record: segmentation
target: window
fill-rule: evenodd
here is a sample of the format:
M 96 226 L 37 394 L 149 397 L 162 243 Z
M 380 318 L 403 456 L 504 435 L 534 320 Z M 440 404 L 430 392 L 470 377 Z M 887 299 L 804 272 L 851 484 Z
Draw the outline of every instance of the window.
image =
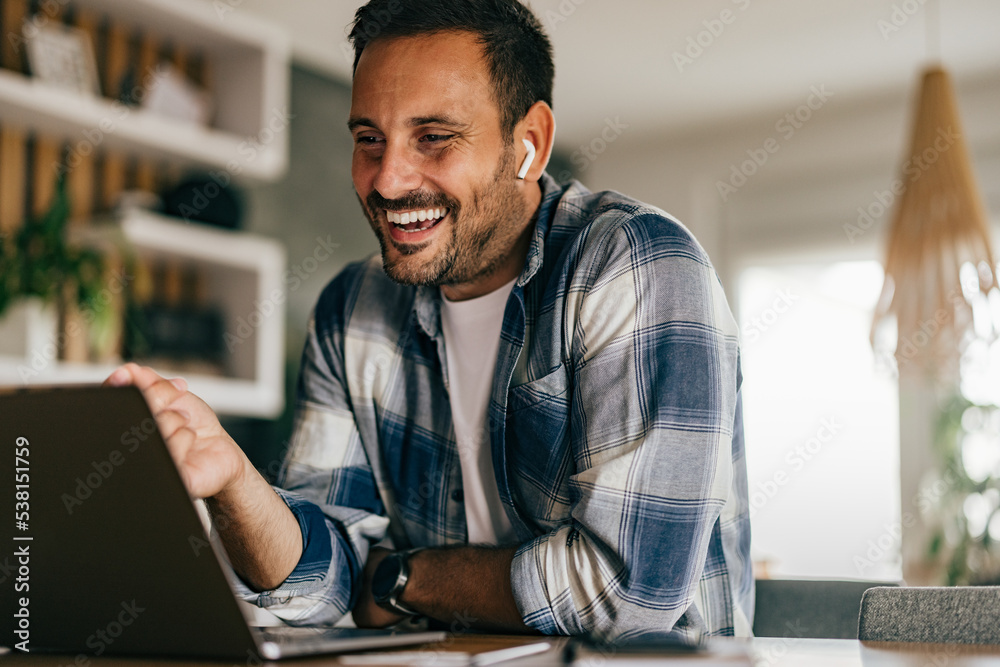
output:
M 771 576 L 894 580 L 902 577 L 899 550 L 900 536 L 898 392 L 896 379 L 885 364 L 878 363 L 869 343 L 870 318 L 882 285 L 882 266 L 873 260 L 804 265 L 757 264 L 742 271 L 738 287 L 742 347 L 744 411 L 754 561 L 763 563 Z

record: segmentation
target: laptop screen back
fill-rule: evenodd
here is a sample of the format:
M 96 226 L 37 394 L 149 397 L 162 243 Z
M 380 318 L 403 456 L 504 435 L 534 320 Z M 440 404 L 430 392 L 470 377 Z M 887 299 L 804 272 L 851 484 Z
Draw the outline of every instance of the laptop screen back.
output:
M 241 663 L 254 656 L 253 640 L 192 504 L 140 392 L 134 388 L 81 387 L 32 390 L 0 396 L 0 451 L 5 459 L 0 487 L 8 516 L 0 525 L 0 615 L 15 621 L 0 644 L 44 651 L 97 655 L 118 654 L 240 659 Z

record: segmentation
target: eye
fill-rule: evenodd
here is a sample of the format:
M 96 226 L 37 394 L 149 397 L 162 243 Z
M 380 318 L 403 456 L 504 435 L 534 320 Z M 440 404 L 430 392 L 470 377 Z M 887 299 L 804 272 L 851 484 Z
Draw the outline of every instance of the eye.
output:
M 421 137 L 421 141 L 428 143 L 438 143 L 449 140 L 454 137 L 454 135 L 436 134 L 426 134 Z
M 361 135 L 357 136 L 355 140 L 357 144 L 364 146 L 375 146 L 384 141 L 381 137 L 369 135 Z

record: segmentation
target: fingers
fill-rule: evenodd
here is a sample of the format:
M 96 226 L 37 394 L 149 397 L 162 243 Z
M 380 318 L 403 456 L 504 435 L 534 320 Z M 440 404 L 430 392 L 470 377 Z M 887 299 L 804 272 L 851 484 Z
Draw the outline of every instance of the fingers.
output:
M 181 429 L 187 427 L 191 417 L 185 412 L 181 410 L 171 410 L 167 409 L 160 412 L 155 415 L 155 419 L 159 430 L 164 439 L 169 439 Z
M 182 426 L 175 431 L 171 436 L 165 438 L 165 442 L 172 459 L 180 474 L 189 493 L 195 495 L 196 489 L 193 488 L 193 481 L 190 472 L 187 468 L 186 461 L 188 454 L 196 442 L 196 434 L 192 430 Z
M 143 390 L 156 383 L 165 379 L 149 367 L 140 366 L 132 361 L 116 369 L 104 382 L 102 386 L 117 386 L 134 385 Z M 187 382 L 181 378 L 175 378 L 170 381 L 181 391 L 187 391 Z
M 105 386 L 116 386 L 135 385 L 140 389 L 144 389 L 158 380 L 163 379 L 150 368 L 146 367 L 141 367 L 137 364 L 133 362 L 129 362 L 115 370 L 105 381 Z
M 129 365 L 118 367 L 111 375 L 106 378 L 102 384 L 103 387 L 114 387 L 125 386 L 133 383 L 131 373 L 128 367 Z
M 187 382 L 180 378 L 168 380 L 156 373 L 153 369 L 130 362 L 116 369 L 104 382 L 102 386 L 111 387 L 133 385 L 141 390 L 152 412 L 156 415 L 183 395 L 187 389 Z

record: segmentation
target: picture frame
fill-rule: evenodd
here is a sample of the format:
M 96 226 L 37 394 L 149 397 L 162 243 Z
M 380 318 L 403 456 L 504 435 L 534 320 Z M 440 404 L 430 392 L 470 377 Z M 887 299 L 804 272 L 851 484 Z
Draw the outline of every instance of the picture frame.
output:
M 100 96 L 100 88 L 93 45 L 87 32 L 81 29 L 69 26 L 51 24 L 38 27 L 26 22 L 23 30 L 29 67 L 32 77 L 48 85 L 89 95 Z

